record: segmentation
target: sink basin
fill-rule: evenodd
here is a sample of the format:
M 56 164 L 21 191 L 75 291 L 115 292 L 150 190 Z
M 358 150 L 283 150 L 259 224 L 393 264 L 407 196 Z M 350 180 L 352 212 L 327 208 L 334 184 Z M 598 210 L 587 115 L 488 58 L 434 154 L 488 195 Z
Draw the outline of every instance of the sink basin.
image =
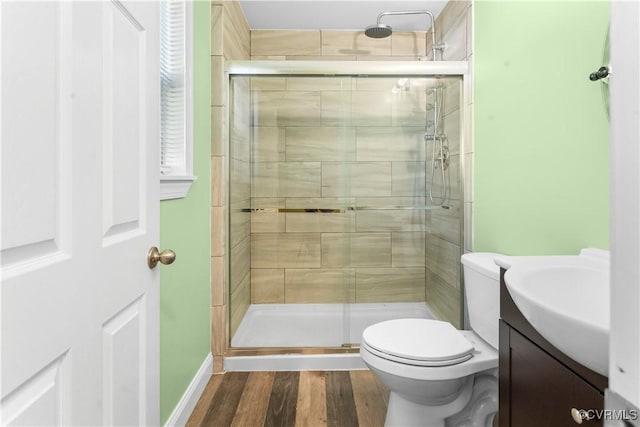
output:
M 593 250 L 583 250 L 579 256 L 531 257 L 511 257 L 505 277 L 506 286 L 516 305 L 524 316 L 541 335 L 562 352 L 577 362 L 604 376 L 608 376 L 609 331 L 609 273 L 608 252 Z

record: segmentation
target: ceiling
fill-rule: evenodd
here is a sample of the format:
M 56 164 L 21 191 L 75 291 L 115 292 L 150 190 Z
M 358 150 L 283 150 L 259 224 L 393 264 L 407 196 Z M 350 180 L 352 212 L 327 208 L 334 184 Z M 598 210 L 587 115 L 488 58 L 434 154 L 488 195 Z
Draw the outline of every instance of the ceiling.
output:
M 446 4 L 447 0 L 407 1 L 388 0 L 382 1 L 354 0 L 350 1 L 338 0 L 295 0 L 283 1 L 261 0 L 239 0 L 248 22 L 249 26 L 252 30 L 267 29 L 307 30 L 312 29 L 347 30 L 363 29 L 368 26 L 376 23 L 376 19 L 379 13 L 386 11 L 429 10 L 437 17 Z M 425 15 L 385 16 L 381 22 L 392 26 L 395 31 L 426 31 L 430 26 L 429 18 Z

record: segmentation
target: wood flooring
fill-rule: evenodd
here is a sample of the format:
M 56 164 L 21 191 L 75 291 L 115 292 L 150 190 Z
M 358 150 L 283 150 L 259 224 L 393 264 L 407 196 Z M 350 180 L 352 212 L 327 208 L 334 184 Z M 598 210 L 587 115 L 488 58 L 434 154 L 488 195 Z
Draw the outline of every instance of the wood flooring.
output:
M 346 371 L 229 372 L 212 376 L 186 426 L 191 427 L 205 426 L 210 427 L 256 427 L 260 426 L 277 427 L 383 427 L 389 392 L 369 370 Z

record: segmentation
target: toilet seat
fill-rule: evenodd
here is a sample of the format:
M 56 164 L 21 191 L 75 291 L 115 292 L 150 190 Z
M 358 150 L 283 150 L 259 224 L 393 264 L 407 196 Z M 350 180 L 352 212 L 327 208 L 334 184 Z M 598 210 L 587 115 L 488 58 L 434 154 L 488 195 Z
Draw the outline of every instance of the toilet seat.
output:
M 448 322 L 426 319 L 396 319 L 375 324 L 365 329 L 362 340 L 362 346 L 371 353 L 379 357 L 396 362 L 410 365 L 428 367 L 448 366 L 461 363 L 468 360 L 473 356 L 474 346 L 465 336 Z

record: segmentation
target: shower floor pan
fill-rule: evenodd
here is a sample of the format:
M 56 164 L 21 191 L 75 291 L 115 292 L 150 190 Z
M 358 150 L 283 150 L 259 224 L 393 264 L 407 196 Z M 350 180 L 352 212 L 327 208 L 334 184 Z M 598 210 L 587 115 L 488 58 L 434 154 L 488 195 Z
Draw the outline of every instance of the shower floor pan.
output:
M 250 306 L 231 341 L 231 348 L 339 348 L 345 344 L 359 345 L 364 328 L 381 321 L 402 318 L 419 318 L 436 319 L 424 303 L 368 303 L 366 304 L 350 304 L 346 307 L 342 304 L 256 304 Z M 344 370 L 365 368 L 357 352 L 348 354 L 290 354 L 226 357 L 224 364 L 226 370 L 286 370 L 327 369 Z
M 345 344 L 359 344 L 362 333 L 368 326 L 386 320 L 410 317 L 433 319 L 433 315 L 424 303 L 385 303 L 381 304 L 350 304 L 345 308 L 344 304 L 254 304 L 250 306 L 231 341 L 231 347 L 339 347 Z
M 369 304 L 351 304 L 345 309 L 344 304 L 254 304 L 249 307 L 231 342 L 232 347 L 340 347 L 344 344 L 359 344 L 365 328 L 380 321 L 402 318 L 435 318 L 424 303 L 373 303 Z

